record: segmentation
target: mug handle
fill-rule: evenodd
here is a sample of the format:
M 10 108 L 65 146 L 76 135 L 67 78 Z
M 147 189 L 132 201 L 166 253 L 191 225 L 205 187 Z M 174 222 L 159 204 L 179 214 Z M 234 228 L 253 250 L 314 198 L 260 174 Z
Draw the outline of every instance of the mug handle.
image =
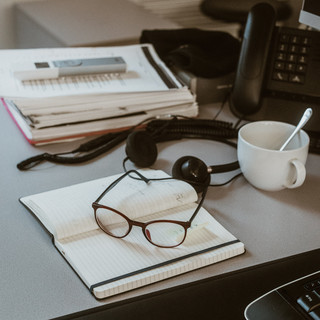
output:
M 294 183 L 286 186 L 288 188 L 296 188 L 302 185 L 305 179 L 306 175 L 306 170 L 304 165 L 298 160 L 294 159 L 295 160 L 291 160 L 291 164 L 293 164 L 296 170 L 296 179 Z

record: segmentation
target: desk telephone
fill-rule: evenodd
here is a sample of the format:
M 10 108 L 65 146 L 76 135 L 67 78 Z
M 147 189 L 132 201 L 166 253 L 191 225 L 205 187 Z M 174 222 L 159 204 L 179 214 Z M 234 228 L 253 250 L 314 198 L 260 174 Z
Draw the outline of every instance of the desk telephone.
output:
M 305 130 L 309 131 L 320 132 L 320 32 L 315 31 L 275 26 L 276 15 L 272 6 L 266 3 L 261 3 L 254 6 L 249 13 L 244 33 L 242 45 L 232 93 L 230 97 L 230 107 L 237 116 L 250 120 L 273 120 L 289 122 L 296 124 L 306 108 L 310 106 L 313 110 L 313 115 Z

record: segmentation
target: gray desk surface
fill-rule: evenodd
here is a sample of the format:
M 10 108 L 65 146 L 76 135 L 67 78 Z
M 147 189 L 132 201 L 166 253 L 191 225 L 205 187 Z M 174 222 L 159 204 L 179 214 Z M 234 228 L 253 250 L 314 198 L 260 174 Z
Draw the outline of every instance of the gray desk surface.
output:
M 220 263 L 101 301 L 96 300 L 52 245 L 51 239 L 35 218 L 17 201 L 19 197 L 122 172 L 121 161 L 125 154 L 123 145 L 115 149 L 111 153 L 87 164 L 72 166 L 44 164 L 28 172 L 21 172 L 16 169 L 16 164 L 27 157 L 46 151 L 53 152 L 71 149 L 71 144 L 59 144 L 35 148 L 27 143 L 4 109 L 0 109 L 1 178 L 0 183 L 1 204 L 0 215 L 0 319 L 48 319 L 89 309 L 155 292 L 245 268 L 319 248 L 319 237 L 320 199 L 319 195 L 320 175 L 320 159 L 318 155 L 310 154 L 307 161 L 307 179 L 303 186 L 294 190 L 285 190 L 273 193 L 260 191 L 251 187 L 242 176 L 229 185 L 218 188 L 211 188 L 204 205 L 219 221 L 245 244 L 247 250 L 245 254 Z M 216 142 L 200 141 L 181 141 L 177 143 L 164 143 L 159 146 L 159 157 L 154 167 L 163 169 L 169 173 L 175 160 L 183 155 L 189 154 L 198 156 L 209 165 L 230 162 L 236 159 L 236 150 Z M 212 182 L 227 178 L 233 174 L 223 174 L 212 178 Z

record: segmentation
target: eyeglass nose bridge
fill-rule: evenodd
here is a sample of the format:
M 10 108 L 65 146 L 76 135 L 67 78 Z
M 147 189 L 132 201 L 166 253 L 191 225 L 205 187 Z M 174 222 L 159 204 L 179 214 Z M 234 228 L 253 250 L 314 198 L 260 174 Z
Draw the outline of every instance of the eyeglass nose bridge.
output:
M 147 225 L 150 223 L 145 223 L 128 219 L 130 226 L 130 232 L 132 228 L 132 226 L 137 226 L 141 228 L 144 235 L 147 239 L 149 241 L 152 243 L 150 232 L 147 229 Z
M 145 228 L 147 224 L 142 222 L 136 221 L 130 219 L 129 221 L 132 226 L 137 226 L 142 228 L 143 229 Z

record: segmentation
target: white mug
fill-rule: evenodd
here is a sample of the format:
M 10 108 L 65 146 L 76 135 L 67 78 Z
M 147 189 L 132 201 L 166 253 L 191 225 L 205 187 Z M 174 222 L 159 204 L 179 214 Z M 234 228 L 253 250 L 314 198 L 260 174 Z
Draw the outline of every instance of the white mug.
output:
M 294 126 L 283 122 L 269 121 L 257 121 L 245 125 L 239 130 L 237 151 L 240 167 L 243 174 L 250 184 L 257 188 L 269 191 L 275 191 L 287 188 L 295 188 L 301 186 L 305 180 L 306 174 L 305 165 L 308 153 L 309 141 L 309 137 L 305 131 L 300 130 L 287 146 L 284 151 L 278 151 L 282 145 L 295 129 Z

